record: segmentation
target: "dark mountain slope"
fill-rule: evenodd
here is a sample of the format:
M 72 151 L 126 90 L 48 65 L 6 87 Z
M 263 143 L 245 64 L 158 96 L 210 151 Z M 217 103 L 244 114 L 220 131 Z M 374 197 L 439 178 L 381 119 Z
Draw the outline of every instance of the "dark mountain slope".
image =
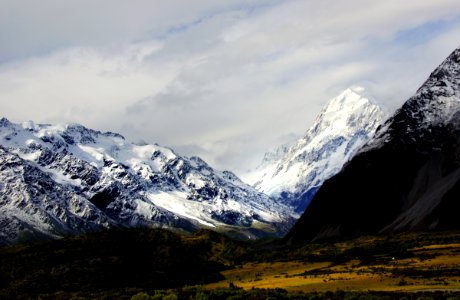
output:
M 414 96 L 407 101 L 377 132 L 375 137 L 344 167 L 340 173 L 325 182 L 302 217 L 286 237 L 286 242 L 295 243 L 330 237 L 339 237 L 343 238 L 365 234 L 376 234 L 381 232 L 444 229 L 453 229 L 460 228 L 460 219 L 456 214 L 460 207 L 460 52 L 458 48 L 434 71 Z

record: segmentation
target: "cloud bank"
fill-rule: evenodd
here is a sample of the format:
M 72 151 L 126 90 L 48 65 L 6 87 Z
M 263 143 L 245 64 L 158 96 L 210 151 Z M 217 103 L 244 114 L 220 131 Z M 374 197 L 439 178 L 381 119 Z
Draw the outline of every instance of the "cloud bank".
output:
M 359 0 L 291 1 L 260 0 L 194 1 L 175 0 L 169 1 L 68 1 L 48 0 L 33 2 L 21 0 L 0 0 L 0 107 L 4 116 L 16 121 L 33 120 L 37 122 L 76 122 L 101 130 L 117 131 L 134 140 L 143 140 L 169 146 L 186 155 L 200 155 L 216 168 L 233 170 L 239 173 L 256 165 L 266 150 L 303 133 L 326 102 L 349 86 L 360 85 L 377 101 L 391 109 L 398 107 L 418 88 L 436 66 L 460 44 L 460 2 L 456 0 L 372 1 Z

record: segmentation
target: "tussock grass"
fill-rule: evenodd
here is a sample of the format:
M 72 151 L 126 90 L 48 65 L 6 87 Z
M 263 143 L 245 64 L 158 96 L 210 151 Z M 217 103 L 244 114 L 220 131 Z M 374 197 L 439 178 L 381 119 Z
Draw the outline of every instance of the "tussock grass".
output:
M 307 292 L 339 290 L 364 292 L 370 290 L 377 291 L 406 292 L 443 290 L 460 291 L 460 252 L 459 233 L 439 233 L 403 234 L 391 236 L 363 237 L 354 240 L 331 243 L 310 244 L 294 249 L 278 249 L 278 261 L 250 262 L 245 263 L 238 267 L 221 272 L 225 280 L 207 285 L 211 289 L 226 286 L 230 283 L 243 289 L 262 288 L 267 289 L 281 288 L 290 291 L 298 291 Z M 272 252 L 265 255 L 272 258 Z M 258 261 L 265 259 L 258 257 Z

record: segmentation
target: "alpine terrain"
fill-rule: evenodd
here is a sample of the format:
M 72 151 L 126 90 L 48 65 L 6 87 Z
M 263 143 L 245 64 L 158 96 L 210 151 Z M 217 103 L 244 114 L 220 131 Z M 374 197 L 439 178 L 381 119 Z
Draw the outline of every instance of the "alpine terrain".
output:
M 263 163 L 253 172 L 246 176 L 246 180 L 258 190 L 267 194 L 283 203 L 287 204 L 297 212 L 303 212 L 325 180 L 338 173 L 343 166 L 373 135 L 376 129 L 384 120 L 385 114 L 380 107 L 371 100 L 361 95 L 365 90 L 360 87 L 347 89 L 328 103 L 316 119 L 312 127 L 292 147 L 282 146 L 273 153 L 266 154 Z
M 116 227 L 160 227 L 189 232 L 204 227 L 226 232 L 246 238 L 285 234 L 292 225 L 295 217 L 288 208 L 242 182 L 231 172 L 214 170 L 198 157 L 185 158 L 178 155 L 170 149 L 156 145 L 128 143 L 120 134 L 92 130 L 79 125 L 40 125 L 30 122 L 15 124 L 4 118 L 0 122 L 0 244 L 8 244 L 36 238 L 55 237 Z
M 299 221 L 287 236 L 287 241 L 293 243 L 334 236 L 347 237 L 365 234 L 375 234 L 385 232 L 460 228 L 460 220 L 458 214 L 460 204 L 460 49 L 456 49 L 430 76 L 419 89 L 382 127 L 377 130 L 376 134 L 339 173 L 324 183 Z

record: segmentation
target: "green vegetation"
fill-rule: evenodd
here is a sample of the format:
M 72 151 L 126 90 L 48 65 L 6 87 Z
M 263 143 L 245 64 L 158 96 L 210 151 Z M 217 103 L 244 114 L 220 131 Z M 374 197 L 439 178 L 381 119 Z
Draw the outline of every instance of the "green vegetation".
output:
M 274 300 L 296 299 L 317 300 L 374 300 L 380 299 L 391 300 L 397 299 L 404 300 L 435 300 L 439 299 L 460 300 L 460 295 L 455 296 L 455 293 L 438 291 L 439 292 L 418 292 L 410 294 L 394 292 L 349 292 L 341 290 L 322 292 L 314 292 L 310 293 L 298 292 L 289 292 L 283 289 L 254 289 L 246 290 L 235 288 L 222 288 L 211 290 L 207 290 L 200 287 L 191 287 L 187 288 L 165 291 L 156 291 L 151 295 L 144 292 L 134 295 L 130 300 L 147 300 L 170 299 L 187 300 L 191 299 L 198 300 L 213 300 L 240 299 L 257 300 L 261 299 Z
M 0 299 L 210 299 L 443 299 L 460 297 L 460 232 L 414 233 L 360 238 L 347 241 L 334 241 L 315 243 L 294 247 L 284 246 L 278 239 L 266 239 L 249 242 L 235 241 L 223 235 L 207 230 L 201 230 L 192 235 L 181 235 L 160 229 L 119 229 L 39 243 L 0 248 Z
M 119 295 L 130 294 L 135 291 L 170 288 L 191 284 L 201 284 L 223 279 L 220 271 L 227 269 L 229 253 L 238 252 L 238 245 L 226 237 L 210 231 L 200 231 L 191 236 L 180 236 L 169 231 L 157 229 L 123 229 L 90 234 L 37 244 L 24 245 L 0 249 L 0 297 L 11 299 L 32 297 L 49 294 L 51 298 L 59 297 L 58 293 L 71 294 L 83 291 L 92 297 L 102 291 Z

